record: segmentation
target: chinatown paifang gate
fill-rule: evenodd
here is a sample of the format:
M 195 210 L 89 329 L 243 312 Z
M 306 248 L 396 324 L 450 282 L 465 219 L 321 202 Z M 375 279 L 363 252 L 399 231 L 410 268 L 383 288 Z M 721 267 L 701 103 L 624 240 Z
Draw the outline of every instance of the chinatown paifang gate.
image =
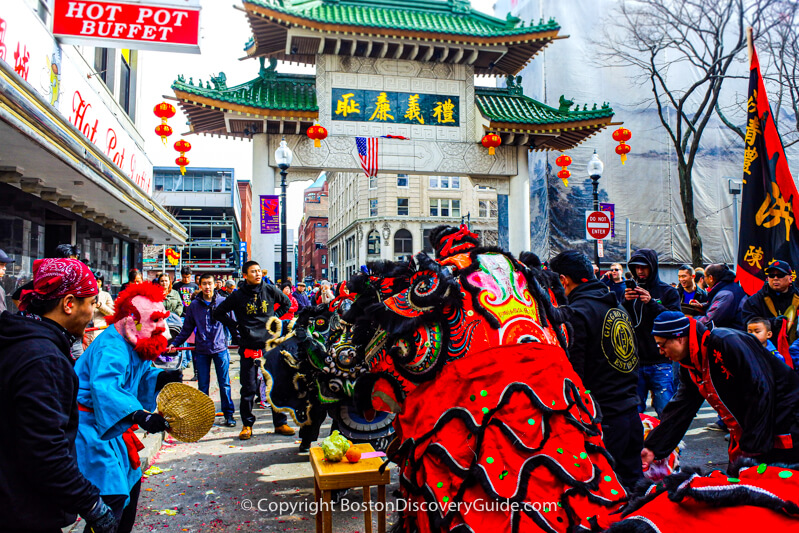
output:
M 488 186 L 507 196 L 507 230 L 509 250 L 516 254 L 529 248 L 530 226 L 528 150 L 568 150 L 610 124 L 614 112 L 607 106 L 571 110 L 571 103 L 562 99 L 557 109 L 524 96 L 515 75 L 541 50 L 559 37 L 560 26 L 554 21 L 525 22 L 509 15 L 504 21 L 473 10 L 467 1 L 331 0 L 289 1 L 244 0 L 242 6 L 254 34 L 245 49 L 249 57 L 261 59 L 258 78 L 230 88 L 223 73 L 204 84 L 180 76 L 172 87 L 194 133 L 250 138 L 253 142 L 253 198 L 274 193 L 280 181 L 273 154 L 284 136 L 294 155 L 288 180 L 313 180 L 324 170 L 331 182 L 343 174 L 362 173 L 355 137 L 401 136 L 411 140 L 380 139 L 379 172 L 398 174 L 469 176 L 476 185 Z M 277 60 L 315 65 L 316 75 L 285 74 L 276 71 Z M 269 265 L 274 264 L 274 244 L 253 242 L 250 256 Z M 475 87 L 475 75 L 507 78 L 505 88 Z M 305 133 L 316 122 L 330 132 L 318 149 Z M 489 131 L 500 135 L 502 142 L 493 155 L 480 142 Z

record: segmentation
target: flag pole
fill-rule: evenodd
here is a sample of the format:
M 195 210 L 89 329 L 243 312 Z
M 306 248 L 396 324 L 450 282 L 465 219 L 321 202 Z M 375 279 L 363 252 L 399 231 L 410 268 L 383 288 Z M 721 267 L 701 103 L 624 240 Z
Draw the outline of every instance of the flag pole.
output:
M 753 40 L 753 29 L 751 26 L 746 29 L 748 59 L 750 67 L 751 68 L 752 61 L 754 53 Z

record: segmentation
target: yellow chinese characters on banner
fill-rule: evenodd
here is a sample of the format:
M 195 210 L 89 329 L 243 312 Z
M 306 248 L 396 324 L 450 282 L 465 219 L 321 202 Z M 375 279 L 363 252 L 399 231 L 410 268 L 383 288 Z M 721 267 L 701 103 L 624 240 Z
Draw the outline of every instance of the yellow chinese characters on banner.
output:
M 349 93 L 347 94 L 343 94 L 337 102 L 337 107 L 335 113 L 337 115 L 341 115 L 346 118 L 350 114 L 360 114 L 359 104 L 353 100 L 354 93 Z
M 394 116 L 390 114 L 391 111 L 390 102 L 385 92 L 381 92 L 377 97 L 375 103 L 375 109 L 371 116 L 368 120 L 372 121 L 376 119 L 380 121 L 394 120 Z
M 776 182 L 771 182 L 771 192 L 766 195 L 766 197 L 756 213 L 755 221 L 758 226 L 762 226 L 766 228 L 773 228 L 783 222 L 785 223 L 786 241 L 790 241 L 790 229 L 794 221 L 791 204 L 785 201 Z

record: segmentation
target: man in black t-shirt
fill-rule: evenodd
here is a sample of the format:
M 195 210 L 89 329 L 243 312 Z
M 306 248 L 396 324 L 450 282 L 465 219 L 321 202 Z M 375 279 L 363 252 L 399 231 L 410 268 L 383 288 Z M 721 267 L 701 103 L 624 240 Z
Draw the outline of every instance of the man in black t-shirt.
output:
M 191 304 L 192 296 L 200 287 L 192 280 L 192 271 L 190 267 L 186 266 L 181 268 L 181 281 L 175 282 L 172 288 L 178 292 L 183 302 L 184 308 L 186 308 Z

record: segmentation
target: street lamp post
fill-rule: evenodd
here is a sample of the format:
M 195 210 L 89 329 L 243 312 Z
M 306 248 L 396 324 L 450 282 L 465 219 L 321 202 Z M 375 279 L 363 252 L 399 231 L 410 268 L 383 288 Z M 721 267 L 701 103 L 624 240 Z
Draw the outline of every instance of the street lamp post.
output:
M 286 192 L 287 182 L 286 184 L 287 169 L 291 166 L 293 155 L 284 138 L 275 152 L 276 165 L 280 168 L 281 182 L 281 278 L 284 283 L 287 279 L 287 233 L 286 210 Z
M 588 173 L 592 181 L 593 193 L 593 209 L 596 213 L 599 209 L 598 184 L 603 172 L 604 166 L 602 162 L 598 157 L 596 150 L 595 150 L 588 164 Z M 594 253 L 595 263 L 599 269 L 600 267 L 599 254 L 598 246 L 599 240 L 594 240 Z

